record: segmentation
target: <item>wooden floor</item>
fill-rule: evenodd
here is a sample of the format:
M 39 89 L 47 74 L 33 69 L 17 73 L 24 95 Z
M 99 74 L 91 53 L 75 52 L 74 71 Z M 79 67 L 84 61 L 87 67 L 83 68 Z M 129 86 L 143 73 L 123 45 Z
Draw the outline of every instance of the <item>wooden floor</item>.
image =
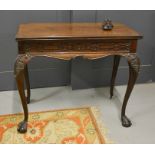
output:
M 115 92 L 113 99 L 109 99 L 109 87 L 92 89 L 78 90 L 72 91 L 70 87 L 59 87 L 47 88 L 33 89 L 32 92 L 31 102 L 29 105 L 29 111 L 40 111 L 64 108 L 69 108 L 85 106 L 93 106 L 97 107 L 100 111 L 102 118 L 101 118 L 104 124 L 108 129 L 109 133 L 108 132 L 108 137 L 116 143 L 155 143 L 155 124 L 154 120 L 155 116 L 155 83 L 150 84 L 146 84 L 136 85 L 130 98 L 129 103 L 127 107 L 127 115 L 132 121 L 133 125 L 129 128 L 125 128 L 121 126 L 120 119 L 120 114 L 121 106 L 126 87 L 127 86 L 120 86 L 116 87 Z M 0 114 L 6 114 L 22 112 L 22 109 L 20 103 L 19 97 L 17 91 L 6 91 L 4 92 L 0 92 Z

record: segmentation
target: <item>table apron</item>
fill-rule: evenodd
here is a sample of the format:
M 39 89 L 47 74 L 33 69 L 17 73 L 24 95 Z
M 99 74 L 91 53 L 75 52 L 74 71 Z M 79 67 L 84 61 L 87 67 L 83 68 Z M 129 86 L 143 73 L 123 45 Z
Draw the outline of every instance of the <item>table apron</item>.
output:
M 40 52 L 62 52 L 60 53 L 67 52 L 72 52 L 70 53 L 79 52 L 87 52 L 85 53 L 92 52 L 96 53 L 101 52 L 129 52 L 133 53 L 136 52 L 136 48 L 137 40 L 107 40 L 103 41 L 97 40 L 89 41 L 85 40 L 81 41 L 75 40 L 67 40 L 63 41 L 61 40 L 55 41 L 47 40 L 45 41 L 20 41 L 18 42 L 19 54 L 29 53 L 29 52 L 33 53 Z

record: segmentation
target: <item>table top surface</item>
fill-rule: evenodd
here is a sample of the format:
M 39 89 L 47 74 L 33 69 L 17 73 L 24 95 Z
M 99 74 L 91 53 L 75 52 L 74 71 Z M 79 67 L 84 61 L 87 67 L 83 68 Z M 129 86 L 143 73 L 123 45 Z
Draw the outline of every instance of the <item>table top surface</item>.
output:
M 16 37 L 17 41 L 26 39 L 29 40 L 33 40 L 51 39 L 55 39 L 80 38 L 93 38 L 112 39 L 139 39 L 143 37 L 139 34 L 139 33 L 134 30 L 123 24 L 117 23 L 113 23 L 114 26 L 113 29 L 109 31 L 105 30 L 102 29 L 102 23 L 28 23 L 26 24 L 21 24 L 19 27 Z

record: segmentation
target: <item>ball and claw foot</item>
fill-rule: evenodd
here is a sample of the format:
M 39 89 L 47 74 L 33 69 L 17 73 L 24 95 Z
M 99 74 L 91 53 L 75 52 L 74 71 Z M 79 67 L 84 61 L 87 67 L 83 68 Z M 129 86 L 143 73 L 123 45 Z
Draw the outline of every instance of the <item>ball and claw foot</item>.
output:
M 128 117 L 124 115 L 124 117 L 123 115 L 121 119 L 122 121 L 122 126 L 126 127 L 130 127 L 132 125 L 131 121 L 127 118 Z
M 23 121 L 19 123 L 18 126 L 17 131 L 20 133 L 26 133 L 27 131 L 27 122 L 25 121 Z

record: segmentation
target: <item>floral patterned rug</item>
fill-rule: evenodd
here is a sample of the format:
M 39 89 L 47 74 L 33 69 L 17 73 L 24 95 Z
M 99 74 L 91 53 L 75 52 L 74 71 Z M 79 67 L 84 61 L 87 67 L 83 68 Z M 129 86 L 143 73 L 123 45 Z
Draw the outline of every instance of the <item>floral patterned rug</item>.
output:
M 106 139 L 102 132 L 100 131 L 93 113 L 91 109 L 92 108 L 78 108 L 76 109 L 68 109 L 51 111 L 41 112 L 30 113 L 29 116 L 29 121 L 28 126 L 27 133 L 23 134 L 18 133 L 17 130 L 17 124 L 23 119 L 23 115 L 21 114 L 4 115 L 0 116 L 0 143 L 9 143 L 13 144 L 28 143 L 35 143 L 58 144 L 70 144 L 74 143 L 79 144 L 101 144 L 106 143 Z

